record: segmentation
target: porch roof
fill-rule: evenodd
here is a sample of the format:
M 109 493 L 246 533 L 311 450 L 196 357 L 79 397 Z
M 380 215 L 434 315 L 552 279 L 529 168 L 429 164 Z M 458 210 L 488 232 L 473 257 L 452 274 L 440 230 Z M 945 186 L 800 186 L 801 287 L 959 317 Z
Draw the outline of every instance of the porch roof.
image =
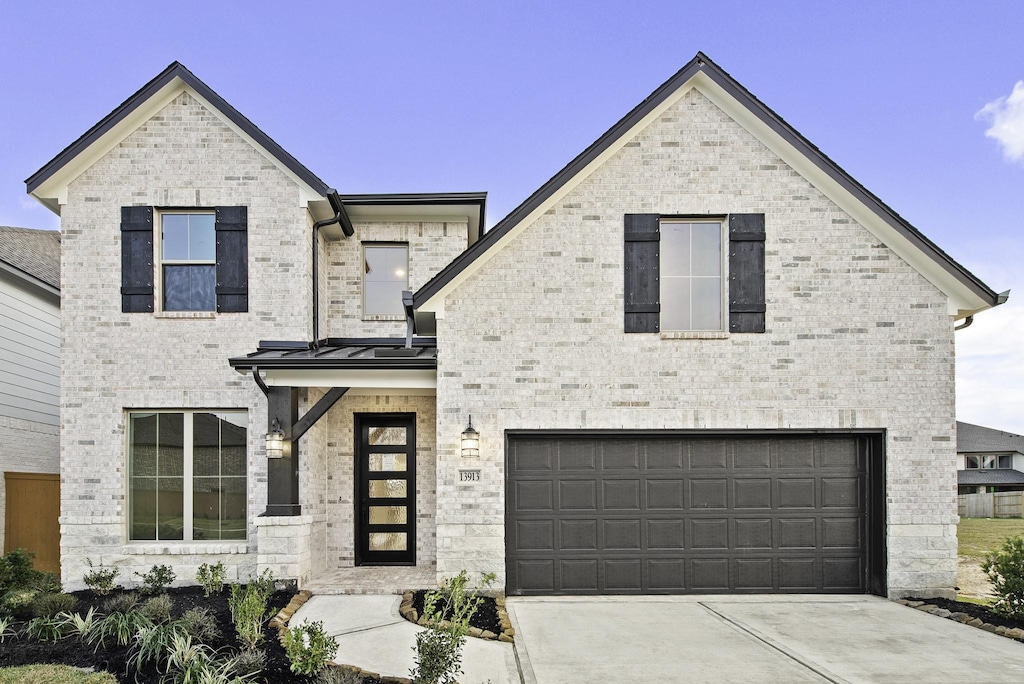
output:
M 962 486 L 981 485 L 1024 485 L 1024 472 L 1011 469 L 973 469 L 969 470 L 957 470 L 958 485 Z
M 437 370 L 437 351 L 436 338 L 413 338 L 411 349 L 405 349 L 405 339 L 393 338 L 328 338 L 315 345 L 309 342 L 281 341 L 261 341 L 256 351 L 241 357 L 230 358 L 229 363 L 236 371 L 250 371 L 254 368 L 265 370 L 322 370 L 345 369 L 383 370 L 416 369 Z

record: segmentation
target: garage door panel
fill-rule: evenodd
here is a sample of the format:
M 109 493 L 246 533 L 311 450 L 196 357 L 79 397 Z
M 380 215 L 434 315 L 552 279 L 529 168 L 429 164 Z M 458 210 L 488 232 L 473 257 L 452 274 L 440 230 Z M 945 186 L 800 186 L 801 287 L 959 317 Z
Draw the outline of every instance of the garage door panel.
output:
M 599 559 L 571 559 L 560 561 L 559 566 L 560 583 L 563 591 L 569 593 L 597 593 L 599 588 L 598 579 Z
M 684 469 L 684 444 L 678 440 L 649 440 L 644 445 L 644 464 L 647 471 L 655 470 L 680 471 Z
M 733 496 L 734 508 L 741 509 L 747 508 L 760 509 L 772 509 L 772 480 L 767 478 L 749 479 L 737 479 L 733 480 Z
M 647 510 L 675 510 L 682 511 L 685 507 L 684 495 L 685 489 L 685 483 L 683 479 L 665 480 L 646 479 Z
M 555 438 L 511 437 L 509 443 L 507 549 L 508 593 L 535 594 L 787 592 L 858 592 L 866 589 L 867 519 L 864 512 L 866 456 L 857 445 L 867 443 L 850 436 L 715 436 L 596 437 L 592 434 L 582 439 L 566 435 Z M 541 453 L 535 458 L 529 454 L 536 446 Z
M 597 493 L 598 483 L 594 480 L 572 480 L 558 482 L 559 500 L 559 511 L 579 511 L 596 512 L 598 508 Z
M 611 593 L 620 592 L 640 592 L 643 588 L 642 574 L 643 564 L 641 559 L 613 559 L 603 561 L 602 565 L 604 581 L 604 590 Z
M 692 581 L 690 589 L 697 592 L 717 591 L 729 589 L 728 558 L 701 558 L 691 560 L 691 573 Z
M 559 549 L 573 551 L 599 551 L 598 540 L 598 523 L 597 519 L 569 520 L 564 519 L 559 521 Z
M 552 481 L 521 481 L 514 483 L 515 489 L 514 497 L 516 509 L 520 511 L 528 511 L 553 512 L 555 508 Z
M 640 480 L 603 480 L 603 510 L 609 511 L 620 510 L 641 510 L 640 491 Z
M 726 509 L 728 505 L 727 493 L 728 489 L 728 479 L 690 479 L 690 506 L 691 510 L 708 509 Z
M 733 468 L 738 470 L 755 469 L 767 470 L 771 468 L 770 448 L 768 440 L 754 439 L 732 441 Z
M 653 592 L 678 593 L 686 589 L 684 568 L 686 563 L 683 559 L 677 558 L 673 559 L 654 559 L 647 561 L 648 589 Z

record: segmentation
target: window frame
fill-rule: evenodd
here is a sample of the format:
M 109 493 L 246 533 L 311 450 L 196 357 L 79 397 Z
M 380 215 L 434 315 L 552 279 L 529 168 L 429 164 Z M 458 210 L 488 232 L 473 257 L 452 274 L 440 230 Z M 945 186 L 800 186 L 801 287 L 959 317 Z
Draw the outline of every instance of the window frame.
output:
M 1000 470 L 1013 469 L 1013 457 L 1012 453 L 998 452 L 992 453 L 981 453 L 965 454 L 964 468 L 967 470 Z M 1008 465 L 1002 466 L 1001 464 L 1005 458 Z
M 134 408 L 125 410 L 124 448 L 125 462 L 124 466 L 125 527 L 125 539 L 128 544 L 208 544 L 247 543 L 249 539 L 249 522 L 251 513 L 249 503 L 249 432 L 249 410 L 245 408 L 160 408 L 156 409 Z M 194 532 L 194 474 L 195 470 L 194 437 L 194 415 L 204 413 L 220 414 L 229 413 L 246 416 L 244 423 L 246 431 L 245 454 L 243 461 L 245 472 L 241 477 L 244 481 L 246 512 L 245 510 L 244 537 L 235 539 L 196 539 Z M 170 415 L 179 414 L 183 416 L 182 435 L 182 539 L 159 539 L 159 524 L 156 528 L 155 539 L 133 539 L 132 534 L 132 512 L 133 508 L 132 493 L 133 465 L 131 418 L 136 414 L 155 414 Z
M 217 270 L 216 250 L 217 234 L 217 216 L 216 209 L 200 207 L 190 208 L 182 208 L 154 209 L 154 248 L 155 252 L 154 261 L 155 268 L 154 281 L 154 311 L 164 313 L 218 313 L 218 307 L 216 290 Z M 200 215 L 213 217 L 214 258 L 209 260 L 190 260 L 164 259 L 164 242 L 163 219 L 169 215 Z M 167 309 L 165 301 L 165 289 L 164 269 L 165 265 L 176 266 L 185 266 L 189 265 L 204 266 L 214 266 L 214 300 L 212 309 Z
M 361 278 L 360 283 L 361 293 L 361 313 L 364 320 L 405 320 L 405 315 L 404 311 L 389 313 L 371 312 L 367 310 L 366 288 L 366 253 L 368 248 L 393 248 L 400 247 L 404 249 L 405 255 L 405 284 L 402 290 L 409 290 L 410 274 L 410 247 L 409 242 L 395 241 L 364 241 L 360 243 L 361 265 Z M 401 308 L 401 298 L 399 298 L 399 308 Z
M 692 334 L 729 332 L 728 285 L 728 217 L 715 215 L 687 216 L 660 215 L 658 223 L 658 228 L 660 237 L 658 249 L 658 287 L 661 310 L 658 314 L 658 328 L 660 333 L 694 333 Z M 664 325 L 665 315 L 664 299 L 662 287 L 666 278 L 691 280 L 705 276 L 665 276 L 664 250 L 665 226 L 673 224 L 717 224 L 719 228 L 718 236 L 719 268 L 719 320 L 717 328 L 669 328 Z M 690 310 L 691 324 L 693 307 L 691 287 Z

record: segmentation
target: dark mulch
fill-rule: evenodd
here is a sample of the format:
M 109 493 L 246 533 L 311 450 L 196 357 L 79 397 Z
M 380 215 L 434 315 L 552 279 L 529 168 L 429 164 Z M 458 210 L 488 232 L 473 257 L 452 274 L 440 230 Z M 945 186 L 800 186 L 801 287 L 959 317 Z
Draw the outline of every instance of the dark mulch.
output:
M 470 626 L 479 628 L 484 631 L 490 631 L 495 634 L 500 634 L 502 630 L 494 598 L 489 596 L 481 596 L 482 601 L 470 621 Z M 418 615 L 422 616 L 427 590 L 419 590 L 414 593 L 413 600 L 413 606 Z M 451 614 L 443 616 L 450 619 Z
M 950 600 L 939 598 L 929 598 L 925 599 L 908 599 L 912 600 L 919 600 L 953 612 L 962 612 L 996 626 L 1003 626 L 1009 628 L 1019 628 L 1024 629 L 1024 621 L 1008 618 L 994 612 L 991 608 L 973 603 Z
M 154 669 L 138 672 L 129 663 L 129 649 L 120 647 L 104 648 L 94 651 L 92 646 L 82 643 L 76 636 L 54 643 L 36 641 L 22 634 L 26 620 L 19 620 L 12 625 L 18 632 L 18 637 L 7 637 L 0 646 L 0 667 L 40 663 L 53 663 L 102 669 L 112 673 L 123 683 L 141 682 L 160 682 L 161 674 Z M 228 589 L 206 599 L 200 587 L 185 587 L 168 590 L 174 602 L 172 617 L 176 618 L 193 607 L 205 607 L 213 614 L 223 636 L 209 646 L 237 653 L 239 649 L 227 601 Z M 283 647 L 279 644 L 276 630 L 266 627 L 264 631 L 264 641 L 261 647 L 267 652 L 267 662 L 262 674 L 262 681 L 273 684 L 296 684 L 308 682 L 305 678 L 292 674 Z M 84 614 L 93 606 L 101 613 L 104 599 L 94 597 L 90 591 L 74 592 L 79 601 L 74 611 Z M 278 591 L 271 596 L 270 605 L 276 612 L 285 606 L 294 595 L 294 591 Z M 377 680 L 366 679 L 363 684 L 376 684 Z

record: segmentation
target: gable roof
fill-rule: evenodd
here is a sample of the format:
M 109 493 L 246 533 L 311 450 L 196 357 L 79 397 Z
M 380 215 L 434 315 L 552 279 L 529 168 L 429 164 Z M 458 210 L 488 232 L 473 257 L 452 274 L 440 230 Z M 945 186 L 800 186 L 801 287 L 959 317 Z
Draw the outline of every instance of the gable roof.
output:
M 482 239 L 465 251 L 414 294 L 414 305 L 429 310 L 443 309 L 443 297 L 513 237 L 520 228 L 531 223 L 583 176 L 588 175 L 638 130 L 670 104 L 674 96 L 696 86 L 719 106 L 728 109 L 730 100 L 737 105 L 745 120 L 738 122 L 766 143 L 783 142 L 798 154 L 806 168 L 799 169 L 832 198 L 840 190 L 871 212 L 875 225 L 865 225 L 881 232 L 880 239 L 906 259 L 941 290 L 957 301 L 953 312 L 959 319 L 1006 301 L 869 191 L 705 55 L 699 51 L 695 57 L 484 235 Z M 925 258 L 916 260 L 906 256 L 912 250 Z
M 49 286 L 54 292 L 60 289 L 60 233 L 56 231 L 0 226 L 0 262 L 21 277 L 35 284 Z
M 217 111 L 240 132 L 261 148 L 274 160 L 319 197 L 326 197 L 330 189 L 325 183 L 184 66 L 175 61 L 67 147 L 26 180 L 26 191 L 59 214 L 58 186 L 64 185 L 78 175 L 82 169 L 74 168 L 73 162 L 94 146 L 112 147 L 138 127 L 132 116 L 157 97 L 172 92 L 176 93 L 184 85 Z
M 1016 434 L 968 423 L 957 421 L 957 453 L 997 452 L 1018 452 L 1024 454 L 1024 435 Z

